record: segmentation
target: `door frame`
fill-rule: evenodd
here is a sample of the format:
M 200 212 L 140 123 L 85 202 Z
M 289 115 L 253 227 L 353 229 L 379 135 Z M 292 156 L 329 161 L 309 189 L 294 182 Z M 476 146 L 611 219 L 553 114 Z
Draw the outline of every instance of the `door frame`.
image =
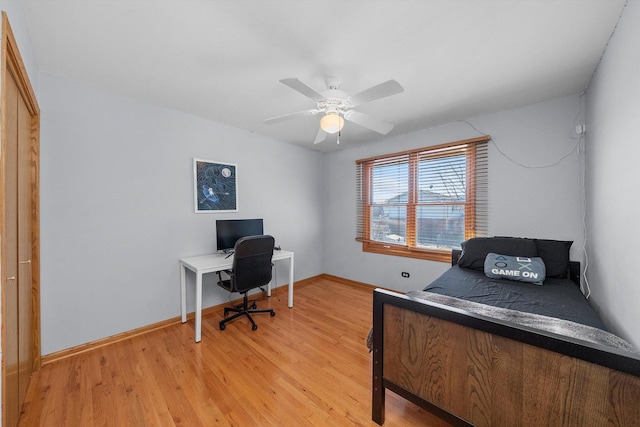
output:
M 32 255 L 31 259 L 32 267 L 32 308 L 31 337 L 33 345 L 33 371 L 39 370 L 41 362 L 40 311 L 40 190 L 39 182 L 40 168 L 40 112 L 35 95 L 29 79 L 6 13 L 2 11 L 1 51 L 0 56 L 0 128 L 0 190 L 2 195 L 0 199 L 0 237 L 2 244 L 0 251 L 0 277 L 4 277 L 6 266 L 5 230 L 6 226 L 4 215 L 6 201 L 3 194 L 5 185 L 5 157 L 1 154 L 6 152 L 7 143 L 5 134 L 6 88 L 7 71 L 11 72 L 17 84 L 19 92 L 25 102 L 31 118 L 31 202 Z M 2 296 L 2 306 L 1 311 L 2 325 L 5 325 L 6 280 L 0 280 Z M 5 350 L 5 330 L 3 326 L 2 331 L 2 353 L 4 358 Z M 7 390 L 2 386 L 2 399 L 3 405 L 6 401 Z M 5 367 L 3 359 L 2 364 L 2 385 L 5 383 Z M 7 415 L 3 413 L 1 418 L 5 419 Z

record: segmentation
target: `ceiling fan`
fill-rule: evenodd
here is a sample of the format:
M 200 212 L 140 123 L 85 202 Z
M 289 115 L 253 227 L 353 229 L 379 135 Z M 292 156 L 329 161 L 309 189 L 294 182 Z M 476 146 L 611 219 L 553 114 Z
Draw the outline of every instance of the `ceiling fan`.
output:
M 304 116 L 313 116 L 319 114 L 323 115 L 320 121 L 320 128 L 313 144 L 321 143 L 326 137 L 327 133 L 333 134 L 338 132 L 343 128 L 345 121 L 349 121 L 376 132 L 385 135 L 393 129 L 394 125 L 390 123 L 353 109 L 358 106 L 375 100 L 403 92 L 403 88 L 396 80 L 390 80 L 371 87 L 351 96 L 339 89 L 340 80 L 335 77 L 326 78 L 327 89 L 321 93 L 296 78 L 283 79 L 279 81 L 316 102 L 316 108 L 282 115 L 264 120 L 265 124 L 272 124 Z

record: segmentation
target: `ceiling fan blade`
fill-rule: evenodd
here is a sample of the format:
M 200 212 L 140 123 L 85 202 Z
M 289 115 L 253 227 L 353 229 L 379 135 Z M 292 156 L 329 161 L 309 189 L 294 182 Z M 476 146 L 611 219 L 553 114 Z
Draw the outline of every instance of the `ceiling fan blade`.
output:
M 316 101 L 322 101 L 325 99 L 322 94 L 321 94 L 306 84 L 297 79 L 298 78 L 281 79 L 280 82 L 295 90 L 308 97 Z
M 326 137 L 326 133 L 320 128 L 319 129 L 317 135 L 314 141 L 314 145 L 320 143 L 324 141 Z
M 311 110 L 306 110 L 287 114 L 263 120 L 264 123 L 269 125 L 293 119 L 295 118 L 314 115 L 318 113 L 318 110 L 314 109 L 309 109 Z
M 372 130 L 378 133 L 385 135 L 393 129 L 394 125 L 390 123 L 376 118 L 367 114 L 360 112 L 352 110 L 347 110 L 344 115 L 345 120 L 350 121 L 364 127 Z
M 399 93 L 404 91 L 403 87 L 395 80 L 389 80 L 364 90 L 350 97 L 349 102 L 354 106 L 359 105 Z

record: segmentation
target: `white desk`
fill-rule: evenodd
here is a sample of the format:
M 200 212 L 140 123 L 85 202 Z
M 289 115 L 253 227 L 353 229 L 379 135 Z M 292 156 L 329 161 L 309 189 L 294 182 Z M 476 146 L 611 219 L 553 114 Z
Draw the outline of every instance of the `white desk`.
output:
M 195 321 L 195 342 L 201 342 L 202 292 L 202 275 L 208 273 L 231 269 L 233 264 L 233 255 L 229 256 L 225 254 L 211 254 L 184 258 L 179 259 L 180 266 L 181 308 L 181 315 L 182 323 L 185 323 L 187 319 L 186 300 L 186 269 L 193 271 L 196 275 L 196 298 Z M 294 253 L 289 251 L 281 250 L 275 250 L 273 254 L 272 260 L 277 261 L 289 259 L 288 308 L 293 307 L 294 262 Z M 267 286 L 267 296 L 271 296 L 271 282 Z

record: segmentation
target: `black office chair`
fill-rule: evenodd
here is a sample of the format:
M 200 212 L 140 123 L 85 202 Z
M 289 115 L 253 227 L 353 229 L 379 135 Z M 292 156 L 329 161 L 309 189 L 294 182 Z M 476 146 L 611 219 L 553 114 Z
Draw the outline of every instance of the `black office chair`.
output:
M 276 315 L 273 309 L 257 309 L 255 301 L 249 301 L 247 294 L 250 290 L 267 285 L 272 280 L 272 259 L 275 241 L 271 235 L 258 235 L 240 238 L 236 243 L 234 249 L 234 257 L 232 269 L 223 271 L 230 277 L 223 281 L 221 272 L 218 272 L 218 285 L 230 292 L 238 292 L 243 294 L 243 303 L 233 307 L 224 307 L 224 313 L 225 319 L 219 323 L 220 330 L 224 330 L 227 322 L 244 315 L 249 319 L 252 325 L 252 331 L 258 328 L 250 313 L 270 313 L 271 317 Z M 227 318 L 229 312 L 237 313 Z

